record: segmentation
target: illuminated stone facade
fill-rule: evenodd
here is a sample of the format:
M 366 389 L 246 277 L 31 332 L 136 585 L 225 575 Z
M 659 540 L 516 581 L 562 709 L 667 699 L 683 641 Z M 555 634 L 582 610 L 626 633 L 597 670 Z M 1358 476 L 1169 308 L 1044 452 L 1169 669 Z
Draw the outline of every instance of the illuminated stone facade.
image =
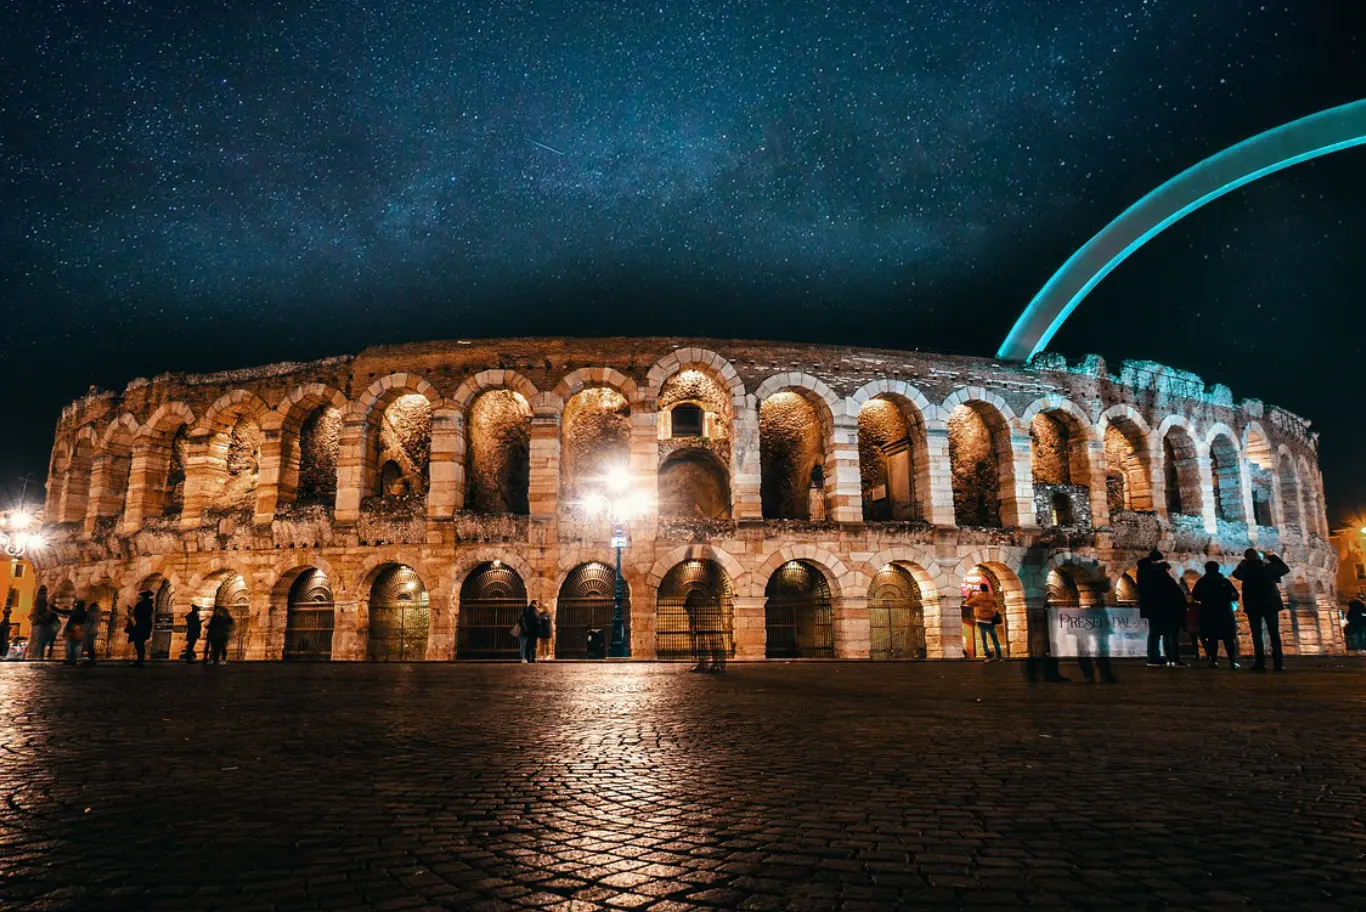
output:
M 393 346 L 311 363 L 132 381 L 122 393 L 95 392 L 65 408 L 56 435 L 48 484 L 49 535 L 39 577 L 55 596 L 129 605 L 143 589 L 156 593 L 159 619 L 153 654 L 177 654 L 186 610 L 223 604 L 238 618 L 232 655 L 262 659 L 510 658 L 515 647 L 507 628 L 526 599 L 538 599 L 555 617 L 551 655 L 580 657 L 611 611 L 613 525 L 583 508 L 615 465 L 655 504 L 630 522 L 624 562 L 633 657 L 684 656 L 703 609 L 721 618 L 723 641 L 736 657 L 957 658 L 976 651 L 962 623 L 962 588 L 986 580 L 999 597 L 1009 655 L 1041 650 L 1047 605 L 1091 605 L 1128 600 L 1135 560 L 1156 545 L 1182 574 L 1213 558 L 1230 568 L 1249 544 L 1283 554 L 1293 569 L 1284 624 L 1290 651 L 1317 653 L 1342 650 L 1315 437 L 1297 416 L 1157 364 L 1127 361 L 1114 376 L 1096 356 L 1072 365 L 1046 352 L 1026 366 L 958 356 L 762 342 L 617 338 L 588 340 L 509 339 Z M 124 654 L 123 636 L 110 633 L 108 649 Z

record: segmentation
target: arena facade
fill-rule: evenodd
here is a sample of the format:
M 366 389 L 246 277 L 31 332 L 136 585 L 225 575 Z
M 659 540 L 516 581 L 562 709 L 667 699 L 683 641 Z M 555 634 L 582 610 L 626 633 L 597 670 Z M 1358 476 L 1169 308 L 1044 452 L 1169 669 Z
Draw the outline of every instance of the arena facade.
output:
M 246 659 L 429 660 L 512 658 L 517 647 L 508 630 L 525 600 L 537 599 L 554 614 L 552 657 L 585 657 L 589 630 L 610 624 L 614 581 L 613 523 L 587 509 L 611 472 L 625 472 L 643 510 L 625 525 L 629 642 L 635 659 L 687 656 L 691 605 L 719 606 L 735 658 L 961 658 L 978 649 L 963 622 L 963 591 L 987 581 L 1001 605 L 1007 654 L 1017 657 L 1046 650 L 1046 609 L 1130 602 L 1136 559 L 1158 546 L 1187 583 L 1210 558 L 1231 569 L 1248 545 L 1282 554 L 1291 567 L 1282 626 L 1288 653 L 1315 654 L 1343 651 L 1315 436 L 1298 416 L 1154 363 L 1125 361 L 1116 376 L 1098 356 L 1075 363 L 1045 352 L 1023 365 L 972 357 L 801 344 L 660 338 L 456 340 L 376 348 L 355 355 L 218 373 L 133 380 L 121 393 L 94 391 L 64 409 L 54 440 L 46 505 L 49 545 L 40 556 L 39 578 L 59 605 L 77 598 L 119 606 L 120 619 L 103 633 L 103 652 L 126 656 L 121 615 L 144 589 L 156 595 L 153 657 L 179 654 L 187 610 L 225 604 L 237 618 L 232 655 Z

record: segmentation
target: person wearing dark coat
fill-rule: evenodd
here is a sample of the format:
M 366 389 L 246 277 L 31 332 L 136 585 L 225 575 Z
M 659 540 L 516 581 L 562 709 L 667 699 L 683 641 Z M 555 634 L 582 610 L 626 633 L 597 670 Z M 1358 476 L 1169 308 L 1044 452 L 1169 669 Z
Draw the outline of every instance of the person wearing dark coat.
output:
M 1218 666 L 1218 644 L 1223 642 L 1232 669 L 1239 669 L 1234 608 L 1239 599 L 1236 587 L 1221 573 L 1219 564 L 1213 560 L 1205 564 L 1206 574 L 1194 585 L 1193 598 L 1199 605 L 1199 631 L 1211 668 Z
M 149 591 L 142 591 L 133 609 L 132 618 L 127 629 L 130 641 L 134 646 L 136 653 L 135 667 L 144 667 L 146 655 L 146 644 L 152 633 L 154 607 L 153 593 Z
M 84 639 L 87 614 L 85 603 L 80 600 L 75 600 L 72 610 L 68 614 L 66 624 L 63 630 L 63 636 L 66 655 L 63 664 L 73 666 L 77 665 Z
M 1359 599 L 1353 599 L 1348 604 L 1346 619 L 1345 635 L 1347 648 L 1357 650 L 1366 649 L 1366 603 Z
M 1140 616 L 1148 621 L 1149 630 L 1147 643 L 1148 667 L 1187 667 L 1180 659 L 1177 643 L 1177 634 L 1184 620 L 1187 601 L 1181 586 L 1170 574 L 1170 565 L 1166 563 L 1160 551 L 1154 550 L 1137 564 L 1137 585 Z
M 1274 670 L 1284 672 L 1283 654 L 1277 614 L 1285 608 L 1278 581 L 1290 572 L 1290 568 L 1277 555 L 1269 554 L 1264 561 L 1256 549 L 1250 548 L 1245 551 L 1244 559 L 1231 575 L 1243 583 L 1243 607 L 1249 621 L 1254 649 L 1253 671 L 1266 671 L 1262 629 L 1264 623 L 1270 640 Z
M 184 661 L 193 664 L 196 660 L 195 656 L 196 646 L 202 632 L 202 622 L 198 607 L 192 605 L 185 618 L 186 626 L 186 643 L 183 655 Z
M 540 630 L 540 619 L 538 603 L 534 600 L 525 605 L 519 617 L 519 639 L 520 655 L 522 663 L 535 663 Z
M 210 651 L 209 663 L 216 665 L 226 664 L 227 649 L 232 627 L 236 624 L 226 606 L 216 606 L 213 610 L 207 626 L 206 637 Z

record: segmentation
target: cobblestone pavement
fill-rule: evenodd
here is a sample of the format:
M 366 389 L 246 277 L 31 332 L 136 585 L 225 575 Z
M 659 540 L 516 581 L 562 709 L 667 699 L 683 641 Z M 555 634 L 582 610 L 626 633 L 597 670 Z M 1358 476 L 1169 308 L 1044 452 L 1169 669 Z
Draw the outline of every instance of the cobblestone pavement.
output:
M 865 909 L 1036 905 L 1079 908 L 1366 908 L 1366 663 L 1356 659 L 1299 659 L 1284 676 L 1123 665 L 1120 685 L 1028 685 L 1018 665 L 848 663 L 736 665 L 724 676 L 698 676 L 672 665 L 263 665 L 64 668 L 0 664 L 0 909 L 690 909 Z

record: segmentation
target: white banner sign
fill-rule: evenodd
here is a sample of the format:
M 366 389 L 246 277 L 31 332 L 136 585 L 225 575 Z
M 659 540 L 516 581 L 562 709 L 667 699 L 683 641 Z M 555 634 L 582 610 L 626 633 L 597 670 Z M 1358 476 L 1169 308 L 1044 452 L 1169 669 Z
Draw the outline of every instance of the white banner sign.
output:
M 1138 608 L 1118 607 L 1048 609 L 1048 615 L 1051 655 L 1059 657 L 1073 657 L 1082 656 L 1143 657 L 1147 655 L 1146 647 L 1148 631 L 1147 620 L 1140 618 Z

